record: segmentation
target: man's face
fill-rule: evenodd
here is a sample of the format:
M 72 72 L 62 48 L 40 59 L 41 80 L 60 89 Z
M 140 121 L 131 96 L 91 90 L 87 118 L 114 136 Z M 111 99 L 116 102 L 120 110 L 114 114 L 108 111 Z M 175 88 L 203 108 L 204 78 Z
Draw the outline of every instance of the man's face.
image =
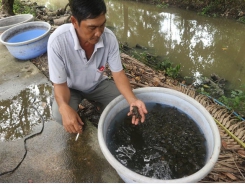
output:
M 83 43 L 89 43 L 93 45 L 97 43 L 99 40 L 104 30 L 106 21 L 105 14 L 101 14 L 101 15 L 93 19 L 88 19 L 81 21 L 80 26 L 74 16 L 71 17 L 71 21 L 75 28 L 79 38 L 80 42 L 80 44 Z

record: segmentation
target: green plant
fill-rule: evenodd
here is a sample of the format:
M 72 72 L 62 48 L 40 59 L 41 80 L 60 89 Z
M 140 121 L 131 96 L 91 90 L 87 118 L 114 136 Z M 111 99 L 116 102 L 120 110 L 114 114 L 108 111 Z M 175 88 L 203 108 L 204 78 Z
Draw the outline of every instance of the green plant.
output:
M 15 14 L 31 14 L 35 16 L 35 14 L 36 14 L 34 10 L 31 6 L 27 6 L 23 4 L 20 0 L 16 0 L 14 1 L 13 10 Z
M 174 67 L 170 66 L 170 67 L 166 69 L 166 74 L 171 77 L 175 79 L 176 78 L 179 76 L 180 66 L 180 64 L 179 64 Z
M 167 59 L 163 61 L 158 63 L 157 66 L 158 69 L 162 70 L 166 70 L 166 68 L 168 68 L 172 66 L 172 63 L 168 60 L 170 59 Z
M 198 92 L 205 95 L 210 96 L 210 93 L 206 91 L 204 87 L 201 87 L 197 89 L 197 93 Z
M 166 8 L 170 5 L 166 4 L 163 0 L 153 0 L 153 4 L 157 5 L 156 6 L 156 7 L 161 8 Z
M 240 17 L 237 21 L 245 24 L 245 17 Z
M 173 63 L 170 62 L 169 59 L 165 59 L 164 61 L 160 62 L 158 62 L 157 67 L 156 69 L 163 70 L 165 70 L 166 74 L 171 77 L 173 78 L 177 78 L 179 76 L 180 68 L 180 64 L 179 64 L 174 67 L 173 68 Z
M 147 52 L 148 51 L 139 52 L 137 50 L 131 49 L 130 48 L 129 52 L 128 52 L 123 49 L 124 48 L 120 46 L 121 51 L 127 53 L 125 54 L 129 54 L 132 57 L 138 60 L 156 70 L 160 70 L 165 71 L 166 75 L 175 79 L 176 78 L 179 76 L 180 68 L 180 64 L 179 64 L 175 66 L 170 62 L 168 58 L 167 58 L 163 61 L 162 61 L 159 59 L 160 57 L 154 55 Z
M 203 7 L 201 14 L 202 15 L 207 15 L 211 9 L 211 8 L 212 7 L 208 6 L 204 8 Z
M 230 97 L 224 96 L 224 95 L 219 98 L 219 102 L 220 101 L 226 105 L 227 107 L 236 111 L 240 114 L 244 112 L 245 110 L 245 92 L 241 90 L 232 90 L 230 94 Z
M 224 8 L 227 5 L 223 2 L 218 1 L 220 0 L 216 0 L 212 1 L 205 6 L 207 7 L 202 8 L 202 10 L 199 14 L 208 16 L 217 17 L 217 15 L 215 11 L 218 9 L 220 10 Z M 215 13 L 212 13 L 213 12 Z
M 235 111 L 238 115 L 238 118 L 245 117 L 244 110 L 245 112 L 245 92 L 242 91 L 244 90 L 232 90 L 230 93 L 230 95 L 223 95 L 218 98 L 217 98 L 219 102 L 221 102 L 227 109 L 231 111 Z M 205 95 L 210 96 L 214 98 L 212 94 L 211 95 L 208 89 L 203 86 L 196 89 L 197 92 L 202 94 Z
M 157 4 L 156 7 L 161 8 L 166 8 L 170 5 L 163 3 L 159 4 Z

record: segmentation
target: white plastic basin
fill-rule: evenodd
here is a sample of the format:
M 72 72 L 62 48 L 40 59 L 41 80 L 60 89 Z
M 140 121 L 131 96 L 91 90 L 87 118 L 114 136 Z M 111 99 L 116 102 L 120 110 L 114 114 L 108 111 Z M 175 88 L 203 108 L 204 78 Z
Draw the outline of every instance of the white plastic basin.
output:
M 159 103 L 169 105 L 175 107 L 184 112 L 188 115 L 196 122 L 200 129 L 204 134 L 206 141 L 207 157 L 205 166 L 197 172 L 189 176 L 177 179 L 167 180 L 155 179 L 144 176 L 134 172 L 123 165 L 111 154 L 107 146 L 106 140 L 106 136 L 109 125 L 117 114 L 129 106 L 127 102 L 122 95 L 113 100 L 105 109 L 102 114 L 99 121 L 98 130 L 98 138 L 100 147 L 106 159 L 117 172 L 124 181 L 130 183 L 134 182 L 139 183 L 157 183 L 155 182 L 168 183 L 172 182 L 176 183 L 179 182 L 184 183 L 197 182 L 204 178 L 211 171 L 215 164 L 218 158 L 220 151 L 221 143 L 219 131 L 217 126 L 211 115 L 209 113 L 202 105 L 195 100 L 188 96 L 180 92 L 170 89 L 163 88 L 157 87 L 147 87 L 145 88 L 135 89 L 134 92 L 137 97 L 146 103 L 151 102 Z

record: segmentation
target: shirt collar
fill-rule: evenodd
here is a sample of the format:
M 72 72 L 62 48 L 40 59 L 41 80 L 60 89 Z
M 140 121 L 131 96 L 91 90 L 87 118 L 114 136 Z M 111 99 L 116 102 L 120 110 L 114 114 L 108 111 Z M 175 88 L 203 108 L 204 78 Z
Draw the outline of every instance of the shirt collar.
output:
M 70 30 L 72 37 L 74 41 L 74 49 L 77 50 L 82 49 L 81 44 L 80 46 L 79 40 L 77 36 L 76 31 L 73 25 L 71 24 Z M 98 43 L 95 44 L 95 50 L 94 48 L 95 52 L 98 48 L 100 48 L 104 47 L 103 36 L 103 34 L 102 34 L 98 42 Z

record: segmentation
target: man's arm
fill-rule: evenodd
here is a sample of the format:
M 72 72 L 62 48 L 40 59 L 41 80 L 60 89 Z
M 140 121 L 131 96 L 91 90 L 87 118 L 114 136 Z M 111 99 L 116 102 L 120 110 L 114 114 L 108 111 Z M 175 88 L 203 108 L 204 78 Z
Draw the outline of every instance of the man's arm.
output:
M 55 98 L 59 108 L 59 111 L 62 117 L 62 122 L 64 127 L 67 132 L 72 133 L 81 133 L 82 131 L 82 127 L 83 123 L 79 116 L 75 110 L 69 106 L 70 95 L 70 91 L 67 85 L 67 83 L 64 83 L 60 84 L 54 84 L 54 90 Z
M 124 70 L 119 71 L 121 72 L 112 72 L 113 78 L 115 82 L 117 87 L 120 92 L 125 98 L 129 104 L 130 106 L 130 112 L 127 114 L 130 115 L 133 108 L 133 106 L 137 106 L 140 114 L 142 118 L 141 117 L 141 122 L 144 122 L 145 120 L 145 115 L 147 112 L 147 110 L 144 103 L 135 96 L 130 85 L 129 81 L 124 72 Z M 132 123 L 137 125 L 139 121 L 139 119 L 135 119 L 135 116 L 133 116 L 132 121 Z

